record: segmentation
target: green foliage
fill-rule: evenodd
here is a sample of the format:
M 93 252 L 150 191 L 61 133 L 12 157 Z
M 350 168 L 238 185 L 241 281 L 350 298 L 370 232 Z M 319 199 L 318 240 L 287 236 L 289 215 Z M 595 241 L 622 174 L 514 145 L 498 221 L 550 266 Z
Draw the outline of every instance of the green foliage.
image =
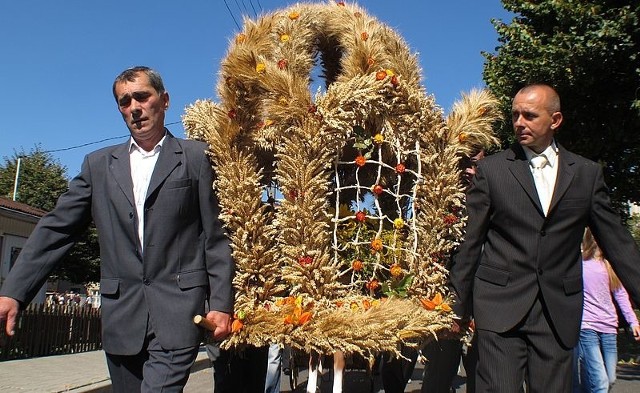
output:
M 66 178 L 66 169 L 53 159 L 51 155 L 42 151 L 38 146 L 28 153 L 21 151 L 10 158 L 4 157 L 5 161 L 0 167 L 0 195 L 12 200 L 18 160 L 20 156 L 20 169 L 16 200 L 46 211 L 50 211 L 54 208 L 57 198 L 68 189 L 68 182 Z
M 639 247 L 640 247 L 640 214 L 635 214 L 630 217 L 627 221 L 627 226 L 629 230 Z
M 558 141 L 570 150 L 602 163 L 614 203 L 620 208 L 629 201 L 640 201 L 640 132 L 640 23 L 639 19 L 640 3 L 636 0 L 503 0 L 504 7 L 515 15 L 510 24 L 500 21 L 493 21 L 499 35 L 499 44 L 496 54 L 485 53 L 484 79 L 488 87 L 500 100 L 506 119 L 498 133 L 505 146 L 513 142 L 513 131 L 509 120 L 512 96 L 525 84 L 539 82 L 553 85 L 560 95 L 565 119 L 563 127 L 557 135 Z
M 20 169 L 16 200 L 34 207 L 49 211 L 54 208 L 57 200 L 68 188 L 68 181 L 66 177 L 66 168 L 53 158 L 50 153 L 43 151 L 38 145 L 28 153 L 24 151 L 16 152 L 13 157 L 4 157 L 4 162 L 0 167 L 0 195 L 12 200 L 18 162 L 20 157 Z M 64 279 L 76 283 L 84 283 L 99 280 L 99 248 L 96 229 L 92 227 L 80 234 L 76 243 L 69 253 L 52 274 L 52 278 Z

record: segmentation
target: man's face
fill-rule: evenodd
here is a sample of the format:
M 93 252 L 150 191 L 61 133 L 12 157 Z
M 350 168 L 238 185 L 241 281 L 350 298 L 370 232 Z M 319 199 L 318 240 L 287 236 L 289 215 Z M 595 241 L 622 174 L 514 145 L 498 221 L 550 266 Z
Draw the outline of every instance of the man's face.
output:
M 537 153 L 541 153 L 551 144 L 555 131 L 559 126 L 562 121 L 562 114 L 559 112 L 550 112 L 548 99 L 549 92 L 542 87 L 538 87 L 525 92 L 518 93 L 514 98 L 512 106 L 512 121 L 516 137 L 519 143 L 523 146 L 528 147 Z
M 141 72 L 133 82 L 126 81 L 116 84 L 115 91 L 119 110 L 133 137 L 139 144 L 150 143 L 156 144 L 164 134 L 164 125 L 165 111 L 168 107 L 169 101 L 169 97 L 167 92 L 160 94 L 150 85 L 147 75 Z

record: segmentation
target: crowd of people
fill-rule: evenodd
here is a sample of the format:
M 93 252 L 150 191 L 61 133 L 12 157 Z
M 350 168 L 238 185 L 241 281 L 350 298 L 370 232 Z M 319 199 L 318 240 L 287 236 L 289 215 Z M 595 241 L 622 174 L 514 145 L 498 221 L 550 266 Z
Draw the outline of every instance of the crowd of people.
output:
M 551 86 L 542 83 L 523 87 L 512 100 L 512 121 L 517 142 L 505 150 L 481 159 L 481 151 L 470 168 L 466 205 L 468 220 L 464 239 L 450 260 L 450 289 L 457 320 L 451 330 L 457 333 L 474 325 L 475 335 L 467 371 L 467 392 L 519 392 L 525 385 L 530 392 L 571 392 L 575 385 L 590 391 L 606 391 L 615 379 L 613 364 L 617 321 L 612 298 L 616 301 L 638 340 L 640 331 L 629 306 L 629 294 L 636 305 L 640 300 L 640 251 L 612 208 L 600 165 L 568 151 L 554 139 L 563 122 L 559 96 Z M 39 221 L 0 291 L 0 322 L 5 321 L 7 335 L 13 335 L 19 310 L 28 304 L 85 227 L 93 220 L 98 230 L 101 252 L 101 293 L 103 346 L 114 392 L 182 392 L 205 332 L 192 323 L 193 315 L 204 313 L 215 328 L 210 337 L 219 342 L 230 334 L 234 300 L 232 285 L 234 266 L 228 239 L 219 218 L 219 205 L 213 185 L 214 174 L 203 143 L 174 137 L 163 125 L 170 100 L 159 73 L 147 67 L 133 67 L 122 72 L 113 82 L 113 96 L 131 137 L 126 143 L 98 150 L 86 156 L 80 174 L 74 178 L 54 209 Z M 279 391 L 277 382 L 265 384 L 266 377 L 277 375 L 279 348 L 252 348 L 240 353 L 224 351 L 212 344 L 208 349 L 214 364 L 216 393 Z M 461 355 L 461 343 L 454 339 L 431 343 L 422 351 L 430 360 L 423 382 L 422 392 L 449 392 Z M 382 361 L 382 376 L 386 393 L 403 392 L 417 354 L 407 351 L 407 359 L 390 359 Z

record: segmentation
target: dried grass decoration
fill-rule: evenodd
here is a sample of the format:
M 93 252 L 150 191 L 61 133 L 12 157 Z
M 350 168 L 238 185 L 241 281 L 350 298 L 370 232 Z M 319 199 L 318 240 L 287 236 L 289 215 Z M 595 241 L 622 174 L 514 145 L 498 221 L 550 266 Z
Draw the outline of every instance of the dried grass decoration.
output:
M 355 5 L 332 2 L 325 4 L 298 4 L 244 23 L 244 30 L 235 37 L 222 64 L 217 90 L 222 102 L 198 101 L 187 109 L 183 122 L 190 137 L 207 141 L 217 177 L 215 184 L 222 210 L 221 218 L 228 228 L 237 269 L 234 281 L 236 293 L 234 332 L 224 343 L 225 348 L 247 345 L 288 344 L 298 349 L 328 354 L 338 350 L 367 357 L 384 350 L 398 355 L 399 343 L 414 345 L 450 330 L 453 316 L 447 303 L 445 263 L 462 236 L 464 192 L 459 161 L 478 147 L 495 143 L 490 125 L 497 119 L 496 102 L 485 92 L 473 92 L 463 97 L 447 118 L 420 84 L 421 74 L 417 59 L 399 35 Z M 327 88 L 311 97 L 310 84 L 314 67 L 320 68 Z M 268 187 L 277 188 L 276 198 L 263 202 Z

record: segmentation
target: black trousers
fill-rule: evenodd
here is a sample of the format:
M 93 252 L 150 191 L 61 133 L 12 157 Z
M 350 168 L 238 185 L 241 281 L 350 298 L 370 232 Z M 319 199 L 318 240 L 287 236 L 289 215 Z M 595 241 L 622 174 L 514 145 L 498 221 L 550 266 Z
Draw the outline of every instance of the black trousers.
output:
M 216 344 L 207 344 L 206 349 L 213 366 L 214 378 L 214 393 L 264 393 L 267 368 L 268 354 L 268 347 L 248 347 L 240 351 L 232 350 L 221 350 Z

